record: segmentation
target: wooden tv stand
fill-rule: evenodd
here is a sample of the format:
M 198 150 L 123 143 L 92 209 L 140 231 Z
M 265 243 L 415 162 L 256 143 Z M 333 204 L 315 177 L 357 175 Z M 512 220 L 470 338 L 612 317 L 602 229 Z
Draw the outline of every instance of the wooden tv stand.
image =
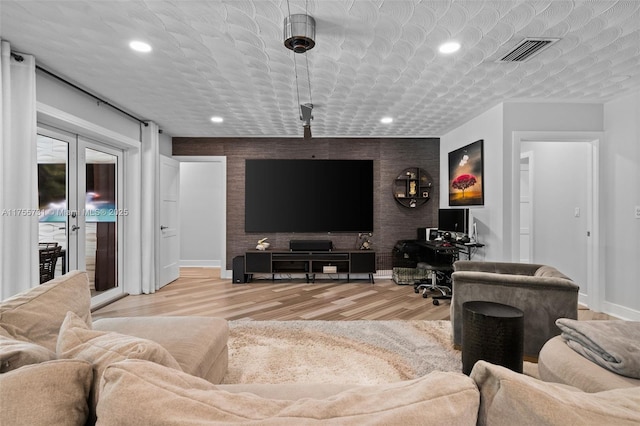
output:
M 271 274 L 274 281 L 276 274 L 290 274 L 295 273 L 306 274 L 307 282 L 315 280 L 315 275 L 324 273 L 325 266 L 336 267 L 336 274 L 347 274 L 347 283 L 351 274 L 361 273 L 368 274 L 370 283 L 374 283 L 373 276 L 376 272 L 376 263 L 375 252 L 369 250 L 349 251 L 334 250 L 330 251 L 301 251 L 279 250 L 253 250 L 245 253 L 245 272 L 248 276 L 250 282 L 253 274 Z

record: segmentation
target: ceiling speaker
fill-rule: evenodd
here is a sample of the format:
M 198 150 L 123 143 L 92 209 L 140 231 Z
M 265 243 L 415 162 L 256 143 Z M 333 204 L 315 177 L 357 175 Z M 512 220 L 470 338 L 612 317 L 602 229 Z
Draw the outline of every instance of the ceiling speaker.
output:
M 303 53 L 311 49 L 315 46 L 315 19 L 305 14 L 295 14 L 284 17 L 284 46 L 292 50 L 296 53 Z

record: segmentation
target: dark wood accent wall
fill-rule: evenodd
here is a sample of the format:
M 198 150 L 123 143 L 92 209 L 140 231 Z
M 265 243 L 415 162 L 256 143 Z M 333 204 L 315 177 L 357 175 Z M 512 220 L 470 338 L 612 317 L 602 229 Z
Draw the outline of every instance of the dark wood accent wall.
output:
M 231 269 L 233 257 L 255 247 L 259 239 L 268 237 L 272 248 L 287 249 L 290 239 L 331 239 L 338 250 L 356 249 L 357 233 L 303 233 L 247 234 L 244 230 L 244 209 L 245 159 L 374 159 L 374 218 L 373 249 L 380 253 L 390 253 L 398 240 L 417 238 L 417 227 L 431 227 L 437 224 L 439 201 L 439 154 L 439 138 L 315 138 L 311 140 L 288 138 L 201 138 L 173 137 L 173 155 L 204 156 L 226 156 L 227 160 L 227 269 Z M 393 181 L 407 167 L 420 167 L 428 173 L 433 183 L 430 200 L 425 205 L 407 209 L 396 202 L 393 195 Z M 305 203 L 302 196 L 300 202 Z

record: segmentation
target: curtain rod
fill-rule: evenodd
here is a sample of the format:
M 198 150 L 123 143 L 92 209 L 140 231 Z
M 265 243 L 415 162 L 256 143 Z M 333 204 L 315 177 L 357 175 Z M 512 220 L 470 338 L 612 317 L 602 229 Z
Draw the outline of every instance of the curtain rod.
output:
M 137 121 L 147 127 L 149 123 L 129 113 L 105 100 L 78 86 L 75 84 L 61 77 L 38 65 L 36 65 L 36 69 L 45 73 L 50 76 L 55 78 L 60 81 L 89 96 L 108 106 L 129 117 Z
M 50 76 L 55 78 L 60 81 L 89 96 L 110 107 L 125 115 L 142 124 L 147 127 L 149 123 L 127 112 L 105 100 L 59 76 L 44 68 L 36 64 L 36 69 L 45 73 Z M 22 62 L 25 58 L 21 55 L 13 52 L 11 52 L 11 56 L 18 62 Z

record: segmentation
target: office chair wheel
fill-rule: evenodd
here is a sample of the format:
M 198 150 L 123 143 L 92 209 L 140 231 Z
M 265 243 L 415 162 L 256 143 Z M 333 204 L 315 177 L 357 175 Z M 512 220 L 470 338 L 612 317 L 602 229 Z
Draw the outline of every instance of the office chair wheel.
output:
M 415 294 L 419 293 L 419 289 L 418 286 L 414 286 L 414 293 L 417 293 Z
M 422 295 L 423 298 L 428 298 L 428 296 L 429 296 L 427 292 L 424 292 Z
M 437 306 L 439 305 L 439 301 L 438 299 L 434 299 L 433 301 L 433 305 Z

